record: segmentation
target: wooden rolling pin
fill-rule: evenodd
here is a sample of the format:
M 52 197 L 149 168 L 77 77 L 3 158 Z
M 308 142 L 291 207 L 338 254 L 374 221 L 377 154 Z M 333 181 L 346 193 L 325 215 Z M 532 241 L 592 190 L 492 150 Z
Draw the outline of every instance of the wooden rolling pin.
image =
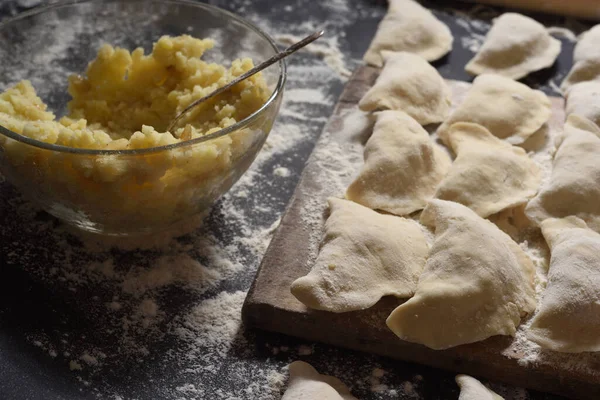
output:
M 529 10 L 575 17 L 583 18 L 587 19 L 600 20 L 600 0 L 466 0 L 472 2 L 489 4 L 507 7 L 527 9 Z

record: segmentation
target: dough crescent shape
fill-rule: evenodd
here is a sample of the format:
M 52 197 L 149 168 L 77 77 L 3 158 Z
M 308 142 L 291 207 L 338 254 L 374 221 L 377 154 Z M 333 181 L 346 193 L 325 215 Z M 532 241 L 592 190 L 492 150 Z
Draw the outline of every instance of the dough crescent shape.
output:
M 421 222 L 425 225 L 435 228 L 435 238 L 428 260 L 419 280 L 415 295 L 392 312 L 387 320 L 387 325 L 400 339 L 410 342 L 419 343 L 436 350 L 445 349 L 463 344 L 477 342 L 496 335 L 514 335 L 522 317 L 534 311 L 536 306 L 534 281 L 535 271 L 533 264 L 517 243 L 492 223 L 482 218 L 461 204 L 440 200 L 432 200 L 421 215 Z

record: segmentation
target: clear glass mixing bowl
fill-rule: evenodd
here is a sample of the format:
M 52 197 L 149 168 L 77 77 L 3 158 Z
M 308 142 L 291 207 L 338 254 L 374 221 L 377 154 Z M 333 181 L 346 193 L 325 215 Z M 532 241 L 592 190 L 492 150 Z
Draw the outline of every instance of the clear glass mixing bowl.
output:
M 48 144 L 22 136 L 0 126 L 0 173 L 26 196 L 49 213 L 69 224 L 88 231 L 110 235 L 132 235 L 163 230 L 206 210 L 239 179 L 252 163 L 265 141 L 280 107 L 285 79 L 285 63 L 279 62 L 265 70 L 263 75 L 272 93 L 266 103 L 252 115 L 230 127 L 203 137 L 167 146 L 125 151 L 80 149 Z M 257 27 L 235 15 L 212 6 L 184 0 L 90 0 L 63 2 L 22 14 L 0 24 L 0 90 L 5 90 L 24 78 L 30 80 L 39 95 L 58 117 L 66 114 L 68 101 L 67 80 L 71 74 L 83 73 L 104 42 L 131 50 L 140 46 L 149 54 L 153 44 L 163 35 L 189 34 L 198 38 L 213 38 L 217 44 L 202 58 L 208 61 L 229 65 L 232 60 L 249 56 L 257 63 L 268 58 L 278 51 L 274 41 Z

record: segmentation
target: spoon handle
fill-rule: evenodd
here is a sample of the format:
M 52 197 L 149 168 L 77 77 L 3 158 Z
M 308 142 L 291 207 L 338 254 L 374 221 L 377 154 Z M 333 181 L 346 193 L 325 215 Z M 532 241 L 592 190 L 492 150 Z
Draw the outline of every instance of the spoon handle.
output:
M 219 88 L 207 95 L 193 102 L 180 112 L 172 121 L 166 131 L 171 131 L 182 117 L 184 115 L 199 104 L 226 91 L 238 83 L 259 72 L 282 59 L 288 56 L 314 41 L 323 35 L 324 31 L 322 30 L 310 35 L 298 42 L 277 53 L 265 61 L 246 72 L 227 84 Z

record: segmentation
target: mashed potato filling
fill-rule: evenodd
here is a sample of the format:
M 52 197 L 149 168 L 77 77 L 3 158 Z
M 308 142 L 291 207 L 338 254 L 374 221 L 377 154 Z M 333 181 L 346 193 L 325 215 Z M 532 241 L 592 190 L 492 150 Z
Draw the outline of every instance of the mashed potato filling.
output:
M 96 59 L 89 64 L 85 76 L 70 76 L 68 90 L 73 99 L 68 103 L 69 115 L 56 121 L 53 113 L 46 111 L 47 107 L 37 95 L 30 82 L 22 81 L 0 95 L 0 124 L 17 133 L 49 143 L 79 148 L 120 150 L 146 148 L 171 144 L 209 134 L 234 124 L 250 115 L 264 104 L 270 93 L 262 77 L 255 75 L 241 82 L 229 91 L 191 113 L 187 125 L 166 133 L 166 129 L 174 117 L 189 104 L 231 81 L 253 67 L 252 60 L 247 58 L 235 60 L 229 69 L 221 65 L 207 63 L 201 59 L 202 55 L 215 45 L 211 39 L 202 40 L 186 35 L 177 37 L 162 36 L 155 44 L 151 54 L 146 56 L 140 47 L 132 52 L 106 44 L 100 49 Z
M 192 110 L 173 132 L 165 131 L 173 118 L 190 103 L 221 87 L 253 67 L 253 61 L 248 58 L 234 60 L 229 68 L 202 60 L 203 54 L 214 46 L 214 41 L 185 35 L 177 37 L 162 36 L 154 45 L 151 54 L 146 55 L 141 47 L 132 51 L 103 44 L 83 76 L 71 76 L 67 87 L 72 99 L 68 104 L 68 115 L 57 120 L 37 94 L 29 81 L 21 81 L 0 95 L 0 125 L 19 134 L 47 143 L 82 149 L 117 150 L 141 149 L 178 143 L 210 134 L 244 119 L 259 109 L 267 100 L 271 93 L 262 75 L 257 74 L 241 82 L 226 92 Z M 0 135 L 3 172 L 13 183 L 37 197 L 52 214 L 86 229 L 118 234 L 153 230 L 205 209 L 245 170 L 253 158 L 245 159 L 250 147 L 261 145 L 270 129 L 275 110 L 267 113 L 243 129 L 208 141 L 165 151 L 134 155 L 117 154 L 103 155 L 85 155 L 41 149 Z

